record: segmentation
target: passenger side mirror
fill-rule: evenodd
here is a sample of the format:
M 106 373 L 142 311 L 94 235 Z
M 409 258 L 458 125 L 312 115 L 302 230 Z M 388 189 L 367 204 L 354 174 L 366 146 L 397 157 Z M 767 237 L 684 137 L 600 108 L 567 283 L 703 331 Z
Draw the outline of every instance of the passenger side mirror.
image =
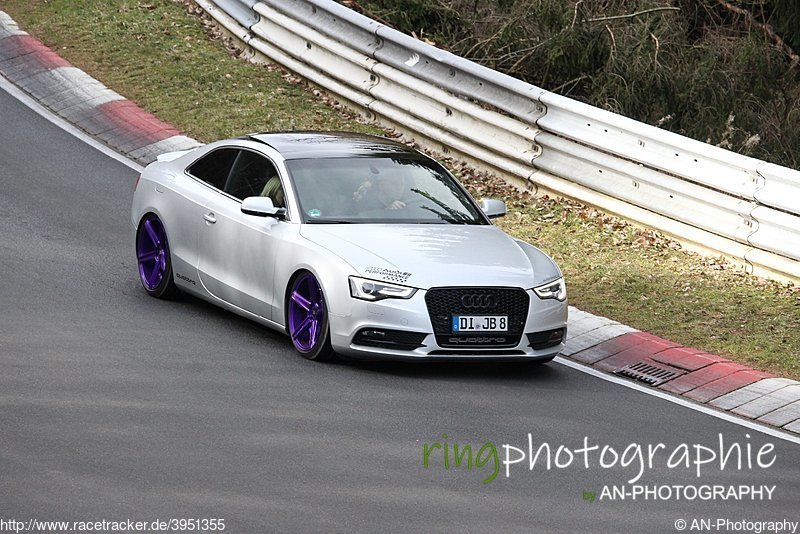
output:
M 491 219 L 501 217 L 506 215 L 507 211 L 505 203 L 503 201 L 494 199 L 482 199 L 480 204 L 481 208 L 485 215 Z
M 286 215 L 286 209 L 275 207 L 270 197 L 255 196 L 244 198 L 240 209 L 244 214 L 261 217 L 272 217 L 283 220 Z

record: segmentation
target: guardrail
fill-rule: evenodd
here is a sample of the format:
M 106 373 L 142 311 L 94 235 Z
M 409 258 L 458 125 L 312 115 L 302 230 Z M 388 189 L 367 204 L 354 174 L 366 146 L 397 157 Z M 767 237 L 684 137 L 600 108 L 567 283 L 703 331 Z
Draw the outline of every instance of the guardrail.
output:
M 669 234 L 691 247 L 734 259 L 761 275 L 797 282 L 800 278 L 800 172 L 721 149 L 557 95 L 436 48 L 362 16 L 331 0 L 194 0 L 254 54 L 262 54 L 330 92 L 374 119 L 385 121 L 446 153 L 452 150 L 526 188 L 568 196 Z

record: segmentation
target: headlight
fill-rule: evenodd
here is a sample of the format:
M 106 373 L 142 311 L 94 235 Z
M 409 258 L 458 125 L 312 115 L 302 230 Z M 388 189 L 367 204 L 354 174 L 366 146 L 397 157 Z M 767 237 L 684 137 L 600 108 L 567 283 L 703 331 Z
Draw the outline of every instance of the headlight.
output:
M 388 283 L 351 276 L 349 280 L 351 296 L 358 299 L 370 301 L 376 301 L 388 298 L 393 298 L 408 299 L 414 295 L 417 289 Z
M 566 287 L 563 277 L 556 280 L 535 288 L 533 289 L 539 298 L 544 299 L 555 299 L 563 302 L 567 296 Z

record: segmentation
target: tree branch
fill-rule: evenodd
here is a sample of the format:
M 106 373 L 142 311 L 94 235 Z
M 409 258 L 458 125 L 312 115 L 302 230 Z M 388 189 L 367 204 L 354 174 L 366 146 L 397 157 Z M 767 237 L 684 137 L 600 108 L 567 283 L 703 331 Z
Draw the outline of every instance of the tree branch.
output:
M 617 48 L 615 36 L 609 25 L 605 24 L 605 28 L 609 34 L 611 39 L 611 46 L 609 59 L 609 63 L 613 63 L 614 56 Z
M 664 11 L 680 11 L 679 7 L 666 6 L 664 7 L 657 7 L 628 14 L 590 19 L 584 19 L 583 22 L 603 22 L 615 20 L 634 18 L 643 15 L 655 12 Z
M 578 15 L 578 11 L 579 7 L 583 2 L 583 0 L 578 0 L 575 5 L 574 8 L 574 12 L 572 22 L 570 26 L 570 28 L 574 28 Z
M 654 64 L 655 67 L 659 67 L 660 65 L 658 61 L 658 55 L 660 47 L 660 44 L 658 39 L 651 31 L 650 36 L 655 43 Z
M 756 20 L 752 13 L 745 9 L 734 5 L 725 0 L 717 0 L 718 4 L 725 9 L 734 13 L 744 16 L 750 24 L 763 31 L 766 36 L 779 48 L 787 55 L 791 63 L 791 68 L 797 68 L 800 64 L 800 57 L 773 29 L 769 24 L 763 23 Z

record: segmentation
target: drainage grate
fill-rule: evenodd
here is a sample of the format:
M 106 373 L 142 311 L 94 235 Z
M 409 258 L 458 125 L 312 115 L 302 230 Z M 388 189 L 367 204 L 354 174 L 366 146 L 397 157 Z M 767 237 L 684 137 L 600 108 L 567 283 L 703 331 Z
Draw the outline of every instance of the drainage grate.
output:
M 685 371 L 669 366 L 659 364 L 651 360 L 643 360 L 624 367 L 614 372 L 614 374 L 625 376 L 652 386 L 656 386 L 673 379 L 685 373 Z

